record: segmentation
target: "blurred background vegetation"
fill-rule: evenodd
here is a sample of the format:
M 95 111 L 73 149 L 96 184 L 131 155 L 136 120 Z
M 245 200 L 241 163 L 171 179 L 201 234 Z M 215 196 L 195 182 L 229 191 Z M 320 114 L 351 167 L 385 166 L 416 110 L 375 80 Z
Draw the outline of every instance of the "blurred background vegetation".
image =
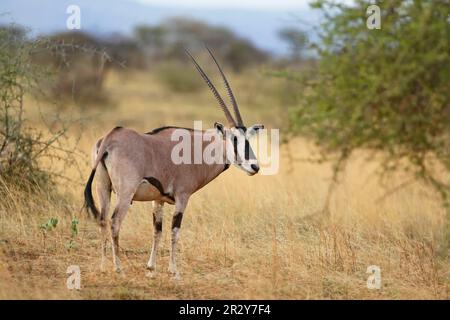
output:
M 168 19 L 157 25 L 137 25 L 131 35 L 114 34 L 102 37 L 82 32 L 63 32 L 48 36 L 28 37 L 25 29 L 17 25 L 5 26 L 0 30 L 2 37 L 2 140 L 3 150 L 10 142 L 11 133 L 26 145 L 30 139 L 11 132 L 22 126 L 10 126 L 15 121 L 22 122 L 20 109 L 14 114 L 10 113 L 27 93 L 44 92 L 43 96 L 57 103 L 62 109 L 72 105 L 84 110 L 106 106 L 113 109 L 115 102 L 114 93 L 105 90 L 105 80 L 111 72 L 125 81 L 132 72 L 144 72 L 152 76 L 166 91 L 166 97 L 177 94 L 186 97 L 205 91 L 204 85 L 185 55 L 185 47 L 206 62 L 205 45 L 211 48 L 229 73 L 233 73 L 247 107 L 265 115 L 269 124 L 282 128 L 285 138 L 301 134 L 316 142 L 321 151 L 319 160 L 336 159 L 334 180 L 354 150 L 366 149 L 383 154 L 381 173 L 398 170 L 410 171 L 413 177 L 424 180 L 439 190 L 446 202 L 450 182 L 440 179 L 440 170 L 450 170 L 449 41 L 450 37 L 448 1 L 404 1 L 396 0 L 383 3 L 381 7 L 382 27 L 379 31 L 366 28 L 366 1 L 359 0 L 345 4 L 322 0 L 312 2 L 311 6 L 322 12 L 324 19 L 319 28 L 320 39 L 312 42 L 301 27 L 288 27 L 279 31 L 279 37 L 289 45 L 290 55 L 276 58 L 225 27 L 213 26 L 201 21 L 179 17 Z M 22 163 L 16 158 L 3 163 Z M 205 63 L 207 70 L 214 74 L 210 64 Z M 2 164 L 2 174 L 9 172 Z M 15 146 L 21 150 L 30 150 L 25 147 Z M 315 54 L 307 54 L 314 48 Z M 33 86 L 23 85 L 33 82 Z

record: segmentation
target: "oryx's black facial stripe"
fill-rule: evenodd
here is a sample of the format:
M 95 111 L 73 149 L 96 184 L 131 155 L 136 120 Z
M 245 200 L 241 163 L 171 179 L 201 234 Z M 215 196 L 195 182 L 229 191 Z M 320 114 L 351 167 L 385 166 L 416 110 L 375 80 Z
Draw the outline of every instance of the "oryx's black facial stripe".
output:
M 178 212 L 173 216 L 172 223 L 172 229 L 176 228 L 180 228 L 183 216 L 183 212 Z
M 143 179 L 147 180 L 148 182 L 158 189 L 158 190 L 161 194 L 162 195 L 169 198 L 170 200 L 175 201 L 174 197 L 171 195 L 167 193 L 165 193 L 162 185 L 160 181 L 157 179 L 153 177 L 144 177 Z
M 234 150 L 235 160 L 236 162 L 238 159 L 238 139 L 235 135 L 233 138 L 233 146 Z
M 245 160 L 249 160 L 250 146 L 248 140 L 245 140 Z
M 246 139 L 245 138 L 244 145 L 244 151 L 245 151 L 244 155 L 244 159 L 248 161 L 250 158 L 250 144 L 248 140 Z M 238 155 L 238 138 L 237 136 L 233 136 L 233 141 L 232 139 L 234 151 L 235 160 L 237 163 L 239 158 Z M 241 158 L 240 160 L 242 160 Z

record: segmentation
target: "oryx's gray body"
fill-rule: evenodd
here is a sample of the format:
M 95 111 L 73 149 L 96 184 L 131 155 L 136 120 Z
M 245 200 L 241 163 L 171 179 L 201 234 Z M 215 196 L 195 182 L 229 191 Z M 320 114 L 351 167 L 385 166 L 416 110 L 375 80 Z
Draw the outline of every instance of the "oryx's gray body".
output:
M 102 266 L 104 261 L 108 236 L 108 215 L 111 191 L 117 193 L 117 202 L 111 220 L 111 235 L 113 256 L 116 272 L 121 270 L 119 258 L 119 234 L 120 226 L 130 206 L 133 201 L 154 201 L 155 205 L 153 214 L 154 230 L 154 240 L 148 266 L 151 272 L 155 271 L 156 253 L 162 232 L 162 207 L 164 203 L 174 204 L 175 208 L 172 221 L 172 242 L 169 271 L 178 276 L 176 265 L 176 244 L 183 215 L 190 196 L 215 178 L 229 166 L 223 153 L 224 159 L 218 163 L 208 164 L 204 162 L 200 164 L 175 164 L 171 157 L 173 148 L 179 141 L 172 141 L 171 136 L 174 130 L 186 130 L 194 146 L 194 137 L 204 132 L 174 127 L 164 127 L 142 134 L 132 130 L 120 127 L 116 127 L 96 143 L 93 148 L 92 161 L 92 171 L 85 189 L 85 200 L 86 206 L 99 221 L 102 234 Z M 191 56 L 198 70 L 214 94 L 226 116 L 230 128 L 225 128 L 220 124 L 215 123 L 216 129 L 223 134 L 223 151 L 227 145 L 226 136 L 233 140 L 235 157 L 232 163 L 250 175 L 256 174 L 259 169 L 257 162 L 247 140 L 249 132 L 254 132 L 263 126 L 253 126 L 250 131 L 244 127 L 232 92 L 220 67 L 214 59 L 221 73 L 232 102 L 237 122 L 232 117 L 224 102 L 213 85 L 196 62 Z M 100 213 L 96 208 L 92 195 L 91 187 L 95 174 L 97 178 L 97 187 L 101 208 Z M 238 138 L 245 143 L 246 156 L 242 157 L 237 151 L 238 147 Z M 208 145 L 200 138 L 195 141 L 202 141 L 202 150 Z
M 195 165 L 182 163 L 174 166 L 171 156 L 172 149 L 179 141 L 171 141 L 171 135 L 174 130 L 186 130 L 192 137 L 192 146 L 194 142 L 194 135 L 200 135 L 204 132 L 189 129 L 170 127 L 162 127 L 148 133 L 142 134 L 129 129 L 119 127 L 112 130 L 106 138 L 104 149 L 101 154 L 103 166 L 106 166 L 113 190 L 119 194 L 123 189 L 133 191 L 133 201 L 152 201 L 156 200 L 173 204 L 176 198 L 182 195 L 191 195 L 219 175 L 227 166 L 223 164 L 208 164 L 204 163 Z M 93 159 L 96 159 L 103 138 L 96 143 Z

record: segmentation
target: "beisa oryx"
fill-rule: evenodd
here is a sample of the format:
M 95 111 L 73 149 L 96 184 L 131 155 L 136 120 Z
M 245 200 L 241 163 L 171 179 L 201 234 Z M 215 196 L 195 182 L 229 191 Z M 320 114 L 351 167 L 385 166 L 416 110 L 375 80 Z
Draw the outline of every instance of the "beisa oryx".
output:
M 208 50 L 221 75 L 233 107 L 235 119 L 231 114 L 227 106 L 211 81 L 190 53 L 186 51 L 200 74 L 214 95 L 226 117 L 228 127 L 216 122 L 214 126 L 220 143 L 228 151 L 223 152 L 223 161 L 208 163 L 183 163 L 175 164 L 171 157 L 172 151 L 178 142 L 170 138 L 175 130 L 186 130 L 189 138 L 193 141 L 204 133 L 203 131 L 170 126 L 158 128 L 150 132 L 142 134 L 126 128 L 116 127 L 95 143 L 92 152 L 92 170 L 84 191 L 85 206 L 99 222 L 102 237 L 101 248 L 102 259 L 101 268 L 103 268 L 109 231 L 111 236 L 113 261 L 116 271 L 121 272 L 119 253 L 119 233 L 121 224 L 127 213 L 132 201 L 154 201 L 153 221 L 154 229 L 154 237 L 152 249 L 147 266 L 151 274 L 155 273 L 156 255 L 162 232 L 163 203 L 175 205 L 172 221 L 172 226 L 169 272 L 178 277 L 176 262 L 176 247 L 184 211 L 191 195 L 206 185 L 228 168 L 231 163 L 244 171 L 249 175 L 255 175 L 259 170 L 258 162 L 247 139 L 261 129 L 263 125 L 255 125 L 249 128 L 244 127 L 237 103 L 230 86 L 219 64 L 209 49 Z M 101 207 L 100 211 L 96 208 L 91 189 L 95 174 L 97 178 L 97 191 Z M 117 194 L 117 201 L 109 224 L 107 217 L 110 204 L 111 190 Z M 231 161 L 226 157 L 227 152 L 232 153 Z M 202 142 L 202 148 L 205 149 L 206 144 Z

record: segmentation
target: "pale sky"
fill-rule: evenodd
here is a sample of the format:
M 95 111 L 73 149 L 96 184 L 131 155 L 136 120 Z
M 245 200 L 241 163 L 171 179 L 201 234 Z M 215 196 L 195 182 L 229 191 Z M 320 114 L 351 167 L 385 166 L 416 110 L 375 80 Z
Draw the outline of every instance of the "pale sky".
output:
M 151 5 L 184 7 L 189 8 L 215 8 L 219 9 L 226 8 L 255 9 L 269 10 L 284 9 L 303 9 L 308 8 L 308 4 L 309 0 L 133 0 L 138 2 Z M 344 0 L 343 2 L 348 2 L 348 0 Z

